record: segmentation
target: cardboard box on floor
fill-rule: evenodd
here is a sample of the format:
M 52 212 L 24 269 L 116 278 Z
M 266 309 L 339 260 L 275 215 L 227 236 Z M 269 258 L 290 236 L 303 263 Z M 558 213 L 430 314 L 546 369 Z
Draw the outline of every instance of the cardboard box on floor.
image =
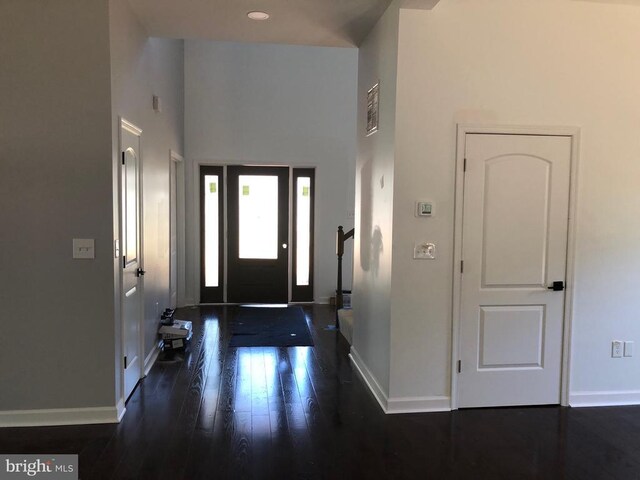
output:
M 191 321 L 174 320 L 172 324 L 166 325 L 162 325 L 159 330 L 159 332 L 162 338 L 165 349 L 173 349 L 184 348 L 192 337 L 193 333 Z

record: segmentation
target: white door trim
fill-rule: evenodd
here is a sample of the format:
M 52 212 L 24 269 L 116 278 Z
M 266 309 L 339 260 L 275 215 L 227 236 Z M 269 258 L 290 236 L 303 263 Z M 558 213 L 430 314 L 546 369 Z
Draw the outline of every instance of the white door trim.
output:
M 517 126 L 457 124 L 457 132 L 455 197 L 455 212 L 452 312 L 451 400 L 451 410 L 458 409 L 457 367 L 460 347 L 459 343 L 462 276 L 461 272 L 464 180 L 464 162 L 466 134 L 482 134 L 562 136 L 571 137 L 571 161 L 567 250 L 566 289 L 565 297 L 562 354 L 561 389 L 561 405 L 567 406 L 569 401 L 571 362 L 571 346 L 575 261 L 577 185 L 580 141 L 580 131 L 579 127 L 553 126 Z
M 177 178 L 175 179 L 177 187 L 176 192 L 176 218 L 177 240 L 177 306 L 184 306 L 185 302 L 186 281 L 185 271 L 186 263 L 185 258 L 186 252 L 185 247 L 186 227 L 185 229 L 186 213 L 185 164 L 185 160 L 183 156 L 170 149 L 169 153 L 170 161 L 170 172 L 169 181 L 172 182 L 173 162 L 177 167 L 176 171 Z M 169 191 L 171 191 L 171 185 L 169 185 Z M 170 204 L 174 199 L 170 198 Z
M 139 258 L 138 267 L 144 270 L 144 261 L 143 186 L 143 163 L 142 130 L 134 124 L 123 117 L 119 115 L 118 144 L 118 213 L 119 217 L 118 228 L 118 236 L 120 240 L 120 253 L 124 247 L 122 243 L 123 236 L 122 225 L 123 220 L 121 216 L 122 208 L 122 163 L 120 160 L 123 150 L 122 131 L 123 129 L 139 137 L 138 190 L 139 201 L 138 210 L 139 218 L 141 223 L 139 229 Z M 120 294 L 120 313 L 121 333 L 120 338 L 121 358 L 119 359 L 120 371 L 120 385 L 121 399 L 118 400 L 123 403 L 127 400 L 124 396 L 125 385 L 123 356 L 122 354 L 125 350 L 123 328 L 124 317 L 123 306 L 123 298 L 124 294 L 123 283 L 122 254 L 118 260 Z M 141 291 L 140 295 L 139 334 L 139 353 L 141 357 L 139 364 L 139 378 L 144 378 L 144 363 L 143 359 L 144 355 L 144 280 L 140 280 L 140 287 Z

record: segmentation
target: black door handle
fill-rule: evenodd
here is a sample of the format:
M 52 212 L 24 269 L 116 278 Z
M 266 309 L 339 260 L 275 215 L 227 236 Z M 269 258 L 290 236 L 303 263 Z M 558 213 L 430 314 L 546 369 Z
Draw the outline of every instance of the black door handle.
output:
M 146 272 L 146 271 L 142 270 L 144 269 L 138 268 L 136 271 L 136 277 L 144 276 Z
M 563 291 L 564 289 L 564 282 L 562 281 L 554 281 L 552 285 L 553 286 L 546 287 L 550 290 L 557 291 Z

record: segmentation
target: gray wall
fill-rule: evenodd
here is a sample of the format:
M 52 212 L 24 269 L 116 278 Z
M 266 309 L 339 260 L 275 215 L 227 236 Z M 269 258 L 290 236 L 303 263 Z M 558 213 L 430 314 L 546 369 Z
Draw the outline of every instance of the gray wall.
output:
M 87 1 L 83 0 L 1 0 L 0 5 L 0 224 L 0 300 L 3 330 L 0 337 L 0 410 L 115 406 L 114 387 L 114 323 L 112 249 L 112 192 L 108 0 Z M 96 260 L 72 260 L 72 242 L 74 238 L 95 238 Z
M 611 359 L 611 340 L 640 341 L 638 286 L 640 282 L 639 224 L 640 204 L 638 147 L 640 59 L 635 53 L 640 40 L 640 8 L 636 5 L 558 0 L 445 0 L 431 11 L 401 10 L 399 44 L 397 186 L 394 211 L 394 253 L 393 319 L 392 394 L 404 397 L 448 395 L 450 389 L 452 292 L 456 123 L 516 125 L 564 125 L 581 127 L 577 200 L 574 296 L 570 404 L 640 402 L 640 357 Z M 438 244 L 438 258 L 432 262 L 411 261 L 413 240 L 427 238 Z M 412 202 L 425 196 L 435 202 L 436 216 L 423 223 L 413 216 Z
M 179 40 L 148 38 L 126 0 L 110 0 L 110 11 L 112 87 L 113 169 L 114 189 L 116 193 L 119 170 L 119 116 L 123 117 L 143 130 L 141 144 L 142 153 L 143 191 L 143 262 L 146 273 L 144 277 L 144 359 L 150 354 L 158 340 L 157 332 L 160 312 L 169 306 L 169 190 L 170 150 L 183 154 L 184 95 L 183 72 L 183 42 Z M 162 113 L 153 112 L 152 99 L 153 94 L 160 96 L 162 103 Z M 112 198 L 115 206 L 114 225 L 114 238 L 118 237 L 118 220 L 117 195 Z M 119 261 L 113 261 L 116 282 L 121 268 Z M 119 306 L 119 285 L 115 301 Z M 115 311 L 119 319 L 119 307 Z M 116 359 L 119 365 L 120 355 Z
M 635 53 L 639 40 L 640 7 L 622 2 L 587 2 L 561 0 L 445 0 L 430 11 L 400 9 L 398 35 L 382 35 L 380 23 L 360 48 L 360 98 L 375 78 L 376 69 L 393 77 L 381 83 L 381 100 L 387 97 L 397 74 L 394 149 L 381 132 L 367 139 L 360 137 L 357 198 L 365 225 L 368 213 L 393 215 L 392 242 L 382 227 L 383 259 L 393 263 L 390 281 L 386 272 L 377 278 L 358 268 L 358 258 L 370 258 L 356 251 L 354 347 L 383 388 L 388 378 L 388 397 L 397 404 L 417 405 L 421 408 L 447 408 L 451 390 L 452 299 L 456 140 L 456 124 L 557 126 L 580 126 L 579 169 L 577 173 L 577 205 L 573 293 L 569 402 L 573 406 L 640 403 L 640 378 L 637 373 L 640 357 L 611 359 L 611 340 L 639 341 L 640 335 L 638 288 L 640 281 L 639 227 L 635 220 L 640 213 L 638 145 L 640 61 Z M 360 169 L 371 158 L 380 165 L 393 165 L 393 199 L 375 206 L 381 174 Z M 426 263 L 411 259 L 415 240 L 427 239 L 437 244 L 437 259 Z M 434 201 L 435 213 L 427 222 L 414 217 L 414 201 L 422 199 Z M 390 290 L 390 313 L 376 305 L 376 293 Z M 372 176 L 372 201 L 364 192 Z M 397 52 L 397 63 L 381 70 L 382 61 L 392 62 Z M 384 257 L 393 243 L 392 259 Z M 381 105 L 381 122 L 388 115 Z M 364 250 L 370 242 L 359 242 Z M 393 3 L 385 18 L 395 9 Z
M 348 231 L 353 225 L 354 194 L 356 77 L 357 73 L 357 49 L 348 49 L 261 44 L 244 44 L 198 41 L 187 41 L 185 45 L 185 134 L 188 158 L 196 163 L 251 164 L 316 166 L 315 301 L 326 301 L 335 290 L 337 264 L 335 254 L 335 231 L 341 223 Z M 197 299 L 198 277 L 196 202 L 197 187 L 191 186 L 189 209 L 187 275 L 191 285 L 187 295 L 193 301 Z M 351 286 L 351 255 L 345 257 L 345 285 Z
M 392 236 L 396 119 L 396 89 L 399 9 L 395 1 L 389 8 L 360 47 L 358 81 L 358 151 L 356 171 L 356 224 L 353 304 L 354 310 L 353 349 L 362 359 L 386 396 L 389 392 L 392 251 Z M 366 137 L 367 101 L 367 92 L 376 82 L 380 82 L 379 131 L 371 136 Z
M 113 256 L 113 241 L 118 235 L 117 183 L 119 114 L 143 128 L 145 266 L 149 272 L 145 284 L 145 357 L 153 348 L 158 322 L 157 311 L 168 305 L 169 247 L 169 149 L 183 151 L 183 53 L 181 41 L 148 39 L 124 0 L 86 2 L 79 0 L 3 0 L 0 4 L 0 105 L 0 194 L 2 209 L 0 300 L 3 307 L 3 325 L 11 327 L 0 336 L 0 382 L 4 385 L 0 399 L 0 411 L 114 406 L 120 397 L 119 292 L 119 263 Z M 72 238 L 95 238 L 96 254 L 95 260 L 72 260 Z M 155 114 L 150 107 L 153 93 L 163 98 L 163 114 Z

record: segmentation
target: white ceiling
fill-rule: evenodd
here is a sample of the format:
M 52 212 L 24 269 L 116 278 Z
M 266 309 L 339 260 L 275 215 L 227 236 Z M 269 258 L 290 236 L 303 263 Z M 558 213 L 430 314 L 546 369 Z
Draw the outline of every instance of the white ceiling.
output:
M 150 36 L 191 39 L 206 39 L 224 41 L 256 42 L 346 47 L 357 46 L 375 24 L 389 4 L 391 0 L 128 0 Z M 409 8 L 432 8 L 439 0 L 403 0 Z M 255 10 L 265 11 L 272 16 L 268 21 L 254 21 L 247 18 L 246 13 Z

